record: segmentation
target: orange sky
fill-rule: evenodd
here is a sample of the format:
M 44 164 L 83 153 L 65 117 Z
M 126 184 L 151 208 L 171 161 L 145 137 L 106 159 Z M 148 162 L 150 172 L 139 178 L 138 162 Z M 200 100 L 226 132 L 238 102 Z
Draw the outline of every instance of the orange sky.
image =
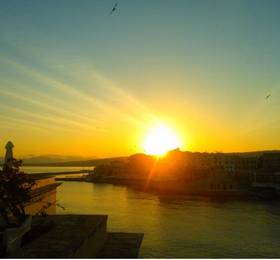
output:
M 155 124 L 163 123 L 172 129 L 181 141 L 181 150 L 223 152 L 280 149 L 280 122 L 279 118 L 280 102 L 279 45 L 279 1 L 260 2 L 242 1 L 157 1 L 122 1 L 119 12 L 108 15 L 111 5 L 110 1 L 85 1 L 82 5 L 78 1 L 70 2 L 61 0 L 59 5 L 54 1 L 30 1 L 0 2 L 0 9 L 4 13 L 0 17 L 0 23 L 5 25 L 0 28 L 1 39 L 0 44 L 0 148 L 10 139 L 15 145 L 15 152 L 20 156 L 31 154 L 56 154 L 107 157 L 143 152 L 144 137 Z

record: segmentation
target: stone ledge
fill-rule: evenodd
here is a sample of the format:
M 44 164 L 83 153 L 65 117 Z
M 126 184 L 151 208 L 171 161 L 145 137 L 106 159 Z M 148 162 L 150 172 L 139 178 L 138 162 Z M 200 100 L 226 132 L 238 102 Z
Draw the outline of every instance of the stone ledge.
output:
M 109 232 L 107 236 L 107 239 L 103 248 L 98 252 L 97 257 L 98 258 L 137 258 L 144 235 L 143 233 L 127 233 L 113 232 Z
M 55 222 L 55 227 L 48 232 L 26 245 L 22 247 L 19 251 L 9 257 L 18 258 L 67 258 L 75 257 L 79 258 L 84 257 L 96 257 L 97 253 L 104 245 L 107 235 L 106 229 L 107 229 L 107 215 L 51 215 L 47 216 L 48 220 Z

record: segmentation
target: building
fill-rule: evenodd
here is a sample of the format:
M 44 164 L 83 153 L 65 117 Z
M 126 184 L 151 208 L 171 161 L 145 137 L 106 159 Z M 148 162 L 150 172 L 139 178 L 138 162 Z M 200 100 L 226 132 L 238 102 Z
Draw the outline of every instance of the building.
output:
M 270 153 L 265 153 L 261 156 L 259 160 L 258 167 L 259 172 L 266 173 L 271 173 L 280 172 L 280 152 L 268 152 Z

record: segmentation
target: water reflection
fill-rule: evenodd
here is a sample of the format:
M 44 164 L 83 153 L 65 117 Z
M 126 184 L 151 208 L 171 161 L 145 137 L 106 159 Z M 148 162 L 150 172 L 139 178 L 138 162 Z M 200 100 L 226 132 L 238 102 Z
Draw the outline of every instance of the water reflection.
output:
M 67 213 L 86 214 L 109 214 L 108 227 L 112 231 L 135 232 L 144 232 L 145 234 L 140 254 L 141 257 L 222 257 L 226 258 L 235 257 L 280 257 L 277 243 L 280 231 L 279 202 L 270 202 L 246 200 L 241 201 L 235 200 L 227 200 L 219 201 L 196 197 L 172 197 L 162 196 L 125 187 L 106 184 L 97 184 L 77 182 L 64 182 L 57 190 L 58 201 L 66 208 L 65 212 L 57 207 L 57 212 L 63 214 Z

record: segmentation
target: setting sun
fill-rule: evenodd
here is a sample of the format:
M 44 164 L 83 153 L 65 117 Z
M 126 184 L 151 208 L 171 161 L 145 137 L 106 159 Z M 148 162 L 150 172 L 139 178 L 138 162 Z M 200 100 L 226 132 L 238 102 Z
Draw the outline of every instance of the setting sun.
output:
M 147 154 L 156 155 L 163 155 L 168 151 L 179 147 L 180 145 L 179 141 L 175 133 L 174 133 L 167 127 L 163 125 L 160 125 L 150 130 L 145 139 L 143 145 L 144 149 Z

